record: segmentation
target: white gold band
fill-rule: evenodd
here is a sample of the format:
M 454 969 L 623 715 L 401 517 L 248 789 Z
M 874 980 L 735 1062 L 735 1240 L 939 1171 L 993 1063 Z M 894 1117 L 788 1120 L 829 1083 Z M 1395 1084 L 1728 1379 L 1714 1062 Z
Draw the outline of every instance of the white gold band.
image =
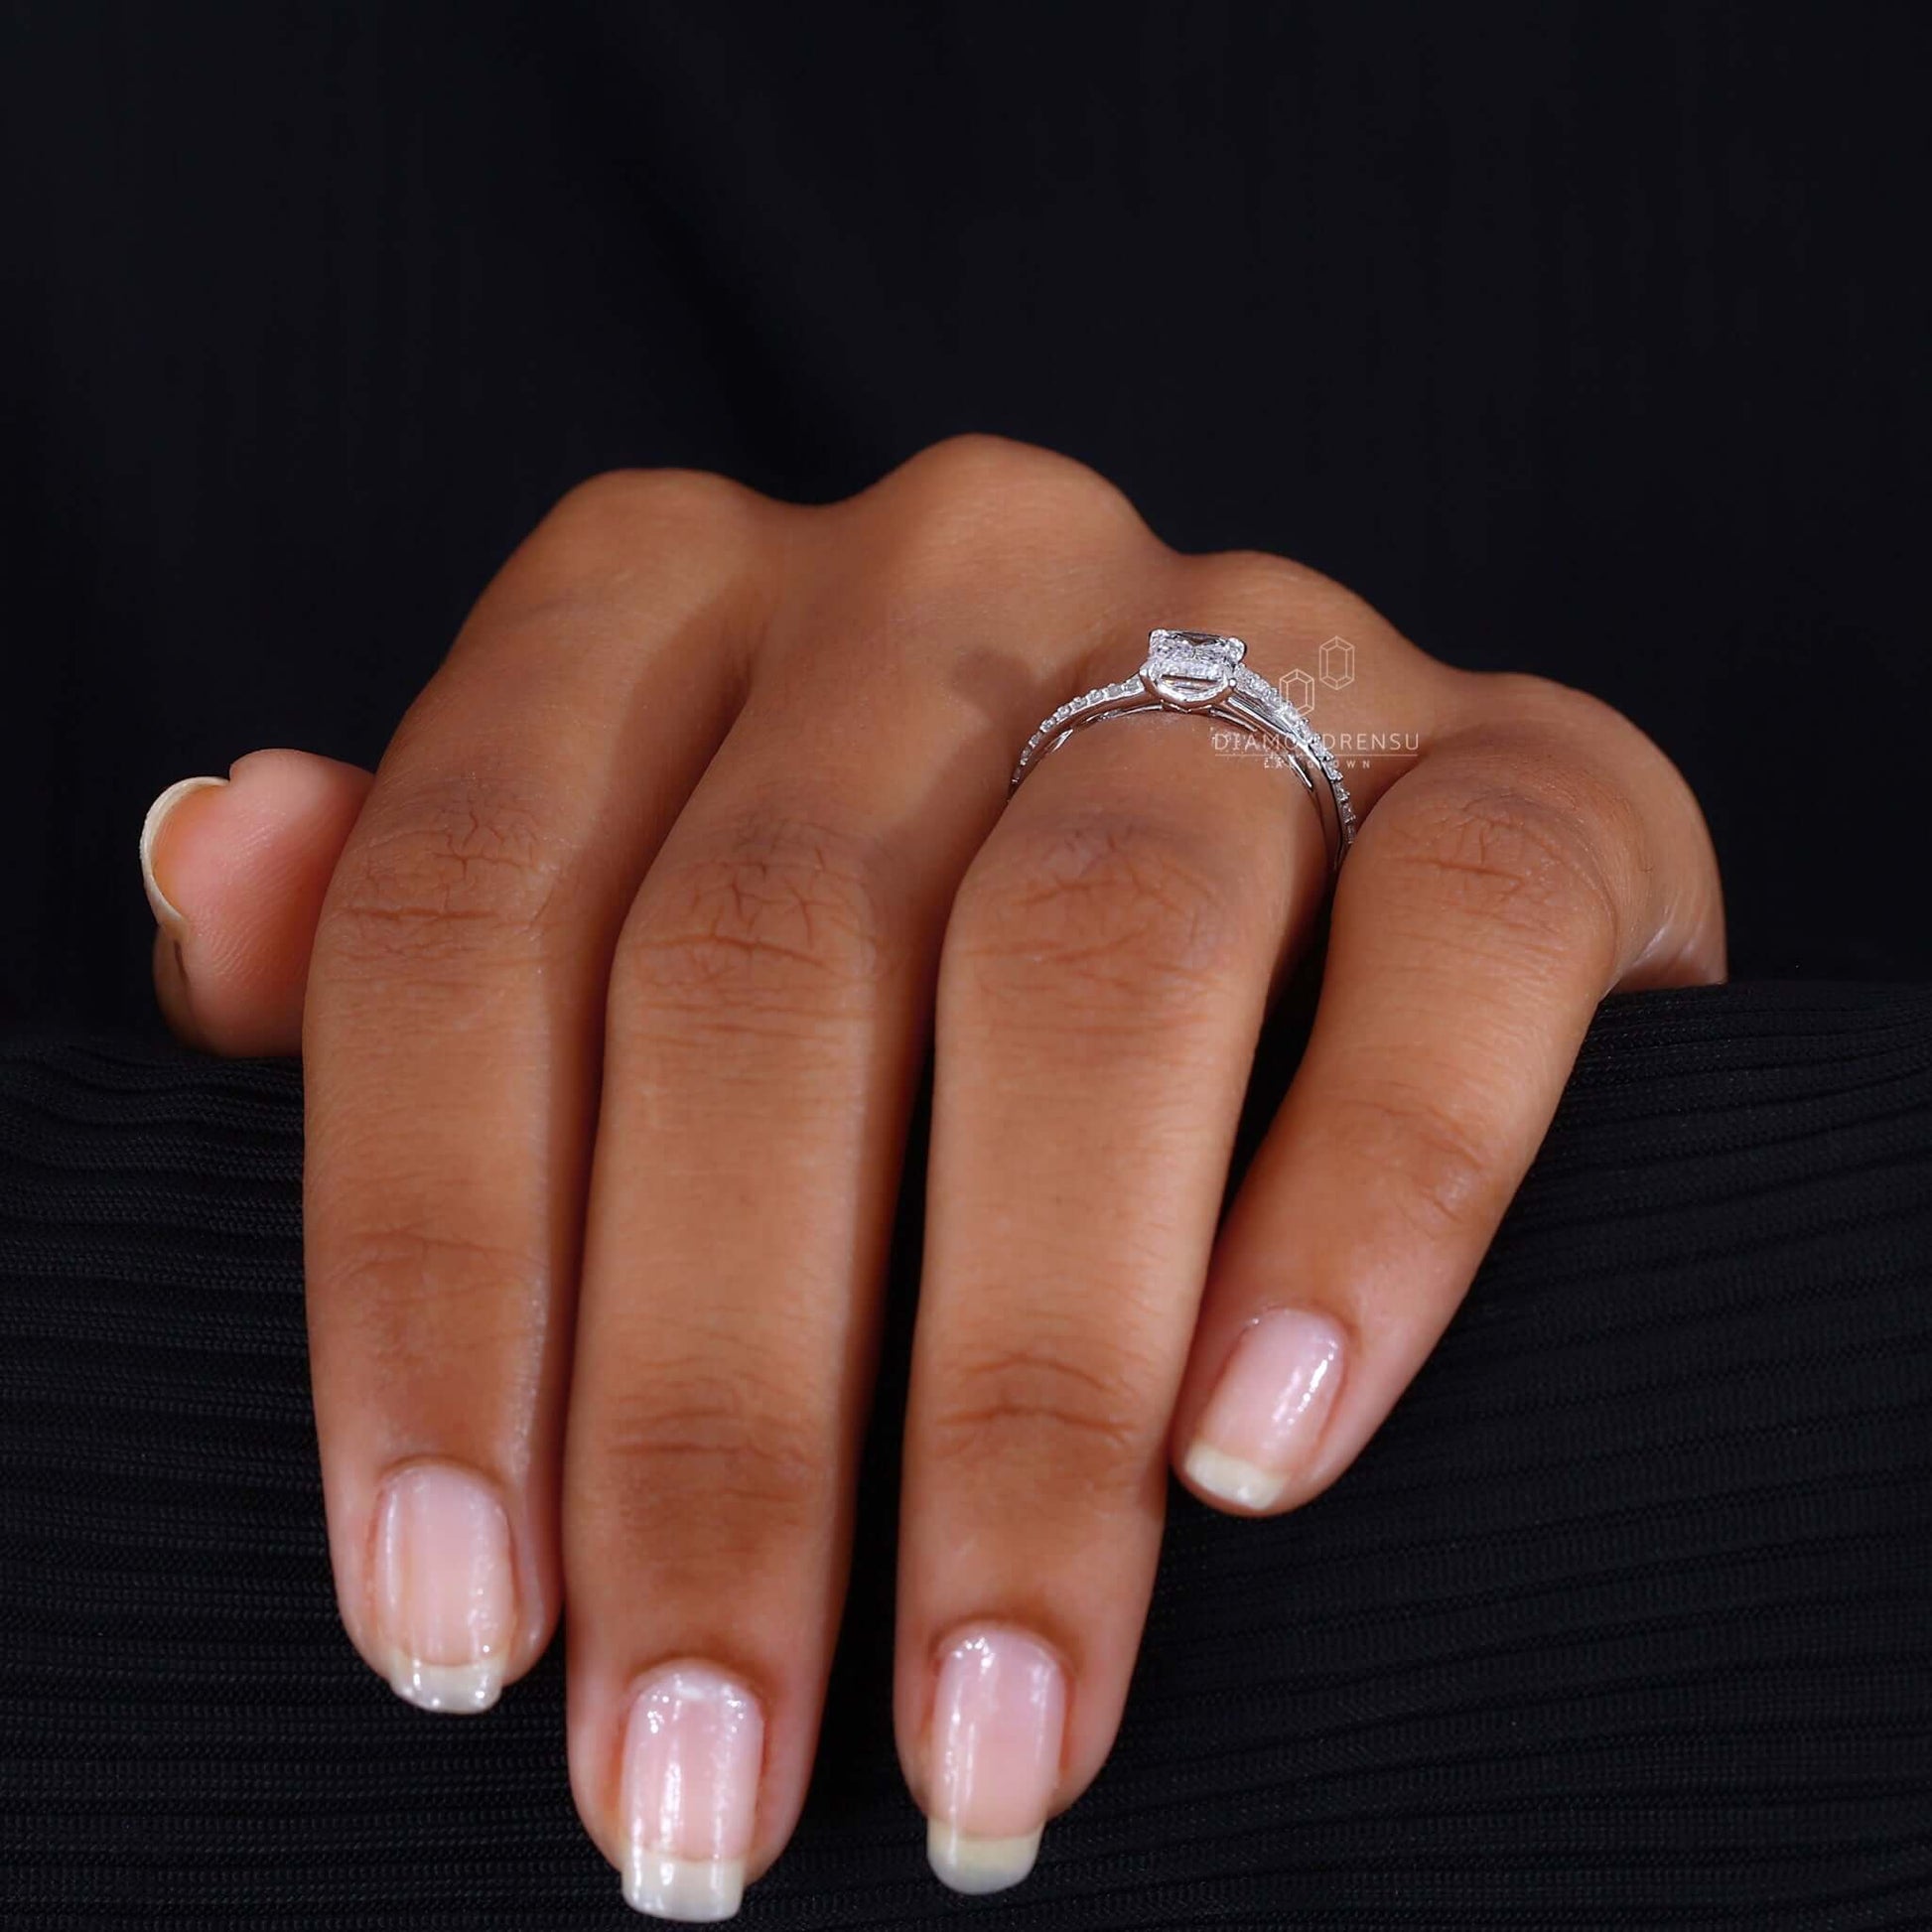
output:
M 1240 727 L 1295 772 L 1308 791 L 1322 822 L 1331 868 L 1337 871 L 1354 838 L 1357 817 L 1335 757 L 1300 710 L 1245 664 L 1246 645 L 1241 639 L 1219 633 L 1156 628 L 1150 634 L 1148 656 L 1137 674 L 1118 683 L 1098 687 L 1066 703 L 1042 721 L 1022 750 L 1009 788 L 1015 791 L 1032 769 L 1078 731 L 1106 719 L 1162 709 L 1197 714 Z

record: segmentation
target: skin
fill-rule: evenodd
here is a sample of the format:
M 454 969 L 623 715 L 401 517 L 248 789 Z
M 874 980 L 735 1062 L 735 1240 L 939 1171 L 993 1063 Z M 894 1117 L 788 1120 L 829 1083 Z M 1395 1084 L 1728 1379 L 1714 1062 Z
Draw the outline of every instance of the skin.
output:
M 1725 970 L 1720 882 L 1700 811 L 1678 772 L 1637 729 L 1598 701 L 1537 678 L 1464 674 L 1430 659 L 1345 589 L 1283 558 L 1173 553 L 1102 478 L 1042 450 L 968 438 L 936 447 L 848 502 L 800 509 L 692 474 L 614 474 L 567 496 L 492 582 L 373 775 L 291 752 L 258 753 L 170 813 L 151 854 L 165 897 L 155 978 L 175 1030 L 210 1051 L 305 1053 L 311 1344 L 334 1563 L 345 1627 L 368 1656 L 371 1513 L 384 1471 L 429 1456 L 485 1472 L 509 1514 L 520 1599 L 508 1675 L 528 1669 L 568 1610 L 571 1771 L 586 1828 L 613 1860 L 623 1690 L 660 1659 L 711 1658 L 755 1687 L 766 1711 L 753 1873 L 779 1853 L 803 1800 L 840 1605 L 890 1220 L 920 1056 L 937 1046 L 928 1227 L 905 1451 L 895 1716 L 907 1780 L 923 1798 L 935 1659 L 949 1632 L 988 1620 L 1032 1632 L 1063 1662 L 1069 1699 L 1054 1810 L 1078 1797 L 1111 1747 L 1143 1623 L 1168 1489 L 1224 1362 L 1258 1312 L 1287 1305 L 1329 1316 L 1346 1345 L 1334 1407 L 1279 1509 L 1314 1496 L 1345 1471 L 1443 1332 L 1545 1131 L 1593 1007 L 1611 989 L 1715 982 Z M 1157 622 L 1237 632 L 1269 678 L 1348 637 L 1358 675 L 1315 707 L 1323 731 L 1419 733 L 1423 752 L 1349 770 L 1364 826 L 1336 889 L 1318 1021 L 1291 1092 L 1224 1220 L 1220 1203 L 1259 1025 L 1330 890 L 1316 817 L 1291 775 L 1210 751 L 1202 722 L 1137 718 L 1077 735 L 1006 801 L 1014 752 L 1060 699 L 1133 670 Z

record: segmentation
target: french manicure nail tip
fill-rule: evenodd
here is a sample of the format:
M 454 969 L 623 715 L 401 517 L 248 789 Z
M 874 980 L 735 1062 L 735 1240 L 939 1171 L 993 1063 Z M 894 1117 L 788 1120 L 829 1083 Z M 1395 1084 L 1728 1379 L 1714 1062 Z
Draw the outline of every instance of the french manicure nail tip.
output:
M 394 1694 L 423 1711 L 451 1715 L 480 1714 L 491 1708 L 499 1700 L 502 1684 L 502 1666 L 493 1659 L 463 1666 L 438 1666 L 419 1659 L 398 1658 L 392 1663 L 387 1682 Z
M 1021 1881 L 1034 1866 L 1058 1779 L 1066 1707 L 1066 1680 L 1054 1653 L 1023 1631 L 988 1624 L 956 1637 L 940 1654 L 928 1750 L 928 1859 L 935 1875 L 952 1889 L 972 1893 L 991 1892 Z
M 1200 1442 L 1194 1443 L 1183 1459 L 1184 1472 L 1196 1486 L 1223 1501 L 1251 1510 L 1270 1509 L 1286 1491 L 1287 1479 Z
M 754 1833 L 763 1750 L 763 1715 L 758 1699 L 734 1680 L 707 1664 L 669 1665 L 646 1680 L 633 1701 L 625 1731 L 621 1795 L 624 1899 L 636 1911 L 681 1922 L 711 1922 L 732 1917 L 740 1907 Z
M 506 1649 L 514 1618 L 514 1589 L 507 1519 L 491 1488 L 474 1473 L 449 1465 L 421 1463 L 390 1478 L 380 1507 L 375 1558 L 376 1618 L 386 1659 L 385 1675 L 395 1694 L 424 1710 L 456 1714 L 484 1712 L 497 1701 L 503 1681 Z
M 744 1860 L 683 1860 L 633 1849 L 626 1862 L 622 1891 L 627 1904 L 638 1913 L 678 1922 L 717 1922 L 736 1916 L 742 1904 L 746 1867 Z
M 1034 1867 L 1043 1835 L 1042 1829 L 1018 1837 L 982 1838 L 965 1835 L 954 1826 L 934 1819 L 928 1823 L 927 1850 L 931 1870 L 952 1890 L 966 1894 L 983 1894 L 1005 1889 L 1025 1879 Z

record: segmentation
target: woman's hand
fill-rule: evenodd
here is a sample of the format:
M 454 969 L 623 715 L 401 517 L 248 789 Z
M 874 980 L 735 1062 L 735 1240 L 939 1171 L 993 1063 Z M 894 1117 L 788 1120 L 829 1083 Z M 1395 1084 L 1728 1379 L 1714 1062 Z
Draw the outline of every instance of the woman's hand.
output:
M 897 1735 L 940 1876 L 966 1890 L 1010 1884 L 1030 1868 L 1041 1824 L 1093 1778 L 1116 1732 L 1156 1561 L 1170 1463 L 1204 1502 L 1249 1513 L 1290 1509 L 1332 1483 L 1383 1420 L 1449 1318 L 1544 1133 L 1592 1009 L 1611 988 L 1713 981 L 1724 970 L 1720 885 L 1696 802 L 1663 755 L 1603 704 L 1536 678 L 1461 674 L 1429 659 L 1340 587 L 1278 557 L 1175 555 L 1091 472 L 1038 450 L 972 438 L 935 447 L 850 502 L 798 509 L 700 475 L 610 475 L 567 496 L 491 584 L 374 775 L 286 752 L 243 759 L 226 788 L 177 789 L 146 835 L 162 1002 L 179 1033 L 221 1051 L 305 1052 L 309 1322 L 333 1560 L 346 1631 L 401 1695 L 437 1710 L 483 1710 L 570 1615 L 569 1758 L 581 1816 L 640 1909 L 719 1917 L 783 1846 L 803 1800 L 839 1609 L 907 1109 L 929 1037 L 937 1049 L 926 1243 L 906 1436 L 897 1634 Z M 1354 680 L 1316 704 L 1366 821 L 1337 886 L 1318 1019 L 1289 1096 L 1222 1225 L 1230 1149 L 1271 985 L 1311 932 L 1330 886 L 1317 815 L 1292 771 L 1220 751 L 1208 723 L 1157 714 L 1080 732 L 1007 801 L 1018 747 L 1061 700 L 1134 671 L 1155 624 L 1240 633 L 1265 678 L 1312 667 L 1327 638 L 1354 645 Z M 1350 759 L 1368 733 L 1422 752 Z

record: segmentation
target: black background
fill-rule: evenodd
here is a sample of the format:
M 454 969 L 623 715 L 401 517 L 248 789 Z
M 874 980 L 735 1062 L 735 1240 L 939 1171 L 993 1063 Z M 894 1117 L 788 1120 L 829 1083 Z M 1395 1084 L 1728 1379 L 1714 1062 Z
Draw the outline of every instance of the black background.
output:
M 1432 651 L 1470 666 L 1534 668 L 1600 691 L 1654 733 L 1700 788 L 1728 874 L 1739 975 L 1923 976 L 1919 795 L 1925 758 L 1926 221 L 1928 9 L 1837 7 L 674 6 L 45 1 L 7 8 L 0 34 L 0 140 L 5 142 L 6 712 L 0 747 L 10 858 L 0 999 L 15 1018 L 146 1021 L 146 917 L 132 858 L 142 808 L 163 782 L 280 742 L 370 762 L 496 563 L 568 484 L 615 464 L 699 465 L 801 498 L 843 494 L 947 432 L 992 429 L 1068 450 L 1121 482 L 1171 542 L 1279 548 L 1349 582 Z
M 1602 691 L 1660 738 L 1706 798 L 1731 887 L 1736 970 L 1755 977 L 1925 978 L 1918 796 L 1925 762 L 1927 7 L 885 6 L 235 0 L 0 0 L 1 811 L 0 1020 L 152 1025 L 134 833 L 162 783 L 275 742 L 371 761 L 495 564 L 562 489 L 614 464 L 697 464 L 802 498 L 849 491 L 933 438 L 981 427 L 1056 445 L 1110 473 L 1174 543 L 1281 548 L 1349 582 L 1448 659 L 1539 669 Z M 1285 1519 L 1238 1524 L 1177 1498 L 1121 1744 L 998 1922 L 1018 1926 L 1759 1927 L 1815 1932 L 1927 1924 L 1926 1281 L 1932 1019 L 1924 991 L 1772 985 L 1608 1002 L 1541 1157 L 1460 1316 L 1343 1486 Z M 73 1040 L 0 1048 L 0 1918 L 12 1923 L 454 1928 L 631 1923 L 564 1789 L 558 1650 L 484 1727 L 418 1723 L 349 1652 L 329 1593 L 303 1329 L 296 1070 Z M 909 1294 L 896 1297 L 840 1663 L 805 1826 L 747 1907 L 748 1925 L 916 1927 L 985 1913 L 932 1885 L 890 1737 L 891 1538 Z M 919 1252 L 916 1187 L 897 1252 Z

